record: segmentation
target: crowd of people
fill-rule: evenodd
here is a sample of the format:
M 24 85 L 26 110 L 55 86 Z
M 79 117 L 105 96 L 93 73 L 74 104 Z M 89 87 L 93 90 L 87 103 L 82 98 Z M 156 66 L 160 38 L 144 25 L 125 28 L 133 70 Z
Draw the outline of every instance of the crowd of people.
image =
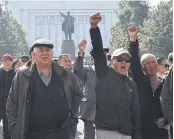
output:
M 102 19 L 100 13 L 96 13 L 90 16 L 90 35 L 93 48 L 90 52 L 90 64 L 85 65 L 84 62 L 87 40 L 82 40 L 78 42 L 78 54 L 74 62 L 68 54 L 62 54 L 57 58 L 53 58 L 53 52 L 54 44 L 50 41 L 46 39 L 39 39 L 34 42 L 30 49 L 30 57 L 25 55 L 14 61 L 12 56 L 5 53 L 2 57 L 0 72 L 0 119 L 3 120 L 3 135 L 4 139 L 75 139 L 77 129 L 78 119 L 81 119 L 84 123 L 84 139 L 173 139 L 173 52 L 168 55 L 168 58 L 161 57 L 157 58 L 152 54 L 148 53 L 144 54 L 140 57 L 138 40 L 137 38 L 139 30 L 137 26 L 128 28 L 129 37 L 130 41 L 128 49 L 124 48 L 117 49 L 109 56 L 109 48 L 103 48 L 102 38 L 98 24 Z

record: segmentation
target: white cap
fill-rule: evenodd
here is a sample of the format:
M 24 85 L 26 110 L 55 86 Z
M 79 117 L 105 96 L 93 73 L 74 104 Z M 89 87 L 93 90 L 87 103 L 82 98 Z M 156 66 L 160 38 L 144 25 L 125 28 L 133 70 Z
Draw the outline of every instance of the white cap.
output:
M 131 59 L 131 54 L 128 52 L 129 51 L 123 48 L 118 48 L 120 49 L 116 49 L 113 53 L 111 59 L 116 56 L 119 56 L 123 54 L 127 54 Z

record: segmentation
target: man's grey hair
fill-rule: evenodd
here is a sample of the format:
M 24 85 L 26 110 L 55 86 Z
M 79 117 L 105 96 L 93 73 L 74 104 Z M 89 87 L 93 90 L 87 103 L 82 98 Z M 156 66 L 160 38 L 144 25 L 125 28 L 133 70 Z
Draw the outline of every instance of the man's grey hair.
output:
M 61 58 L 65 56 L 66 57 L 70 58 L 71 57 L 67 54 L 61 54 L 58 58 L 59 61 Z
M 36 46 L 33 50 L 33 52 L 36 52 L 37 51 L 37 47 Z
M 154 57 L 155 61 L 156 59 L 156 58 L 153 54 L 149 53 L 145 53 L 147 54 L 143 54 L 141 57 L 141 61 L 140 59 L 141 65 L 147 64 L 146 63 L 146 59 L 149 57 Z
M 39 47 L 35 47 L 33 50 L 33 52 L 37 52 L 38 48 Z M 53 49 L 50 50 L 53 51 Z

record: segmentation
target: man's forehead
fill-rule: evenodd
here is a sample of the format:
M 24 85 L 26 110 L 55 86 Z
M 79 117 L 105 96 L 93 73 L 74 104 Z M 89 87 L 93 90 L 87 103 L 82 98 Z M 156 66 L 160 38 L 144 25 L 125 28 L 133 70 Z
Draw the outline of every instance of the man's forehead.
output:
M 148 60 L 156 60 L 156 58 L 154 56 L 150 55 L 145 58 Z
M 157 62 L 156 58 L 153 56 L 147 56 L 144 61 L 145 61 L 145 63 L 149 62 L 153 62 L 156 61 Z
M 52 49 L 47 47 L 47 46 L 39 46 L 41 47 L 37 47 L 35 48 L 42 49 Z

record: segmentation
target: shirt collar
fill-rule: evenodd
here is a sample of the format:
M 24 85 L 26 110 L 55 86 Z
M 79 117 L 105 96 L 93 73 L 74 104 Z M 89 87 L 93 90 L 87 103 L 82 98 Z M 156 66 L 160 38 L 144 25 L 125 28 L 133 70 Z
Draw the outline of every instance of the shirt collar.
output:
M 43 72 L 37 67 L 37 70 L 39 74 L 39 76 L 43 76 L 44 75 L 45 76 Z M 51 76 L 52 71 L 52 67 L 50 67 L 49 73 L 47 77 Z

